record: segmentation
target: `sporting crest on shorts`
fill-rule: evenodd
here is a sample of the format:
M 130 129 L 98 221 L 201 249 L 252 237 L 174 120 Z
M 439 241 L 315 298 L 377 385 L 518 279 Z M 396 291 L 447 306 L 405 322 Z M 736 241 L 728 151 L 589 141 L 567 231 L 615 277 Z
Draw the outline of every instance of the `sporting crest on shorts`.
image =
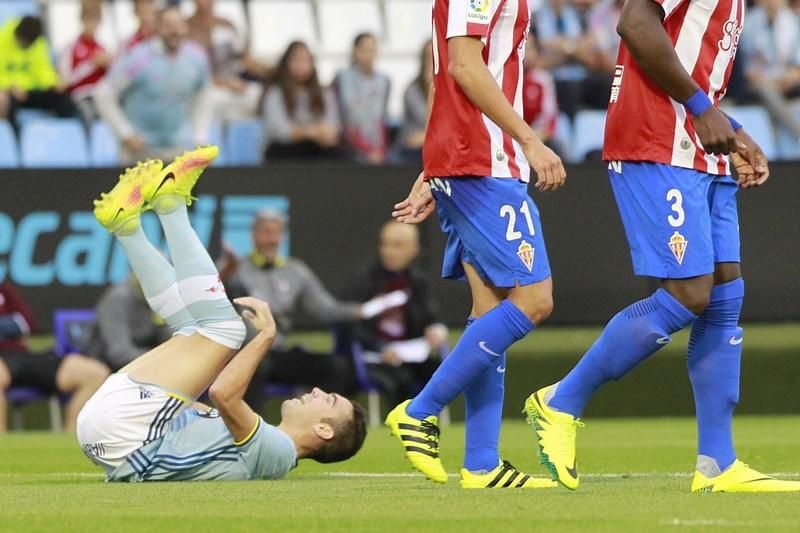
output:
M 518 256 L 525 265 L 529 271 L 532 271 L 533 264 L 534 260 L 535 250 L 531 244 L 523 240 L 521 244 L 519 245 L 517 253 Z
M 686 250 L 688 246 L 688 242 L 683 235 L 676 230 L 668 242 L 668 245 L 679 264 L 682 265 Z

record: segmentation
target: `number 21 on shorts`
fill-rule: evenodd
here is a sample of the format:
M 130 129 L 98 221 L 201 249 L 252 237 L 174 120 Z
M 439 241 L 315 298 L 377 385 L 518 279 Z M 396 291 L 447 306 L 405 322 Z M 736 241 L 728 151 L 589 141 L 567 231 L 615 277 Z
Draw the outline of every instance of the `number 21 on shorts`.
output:
M 500 216 L 504 218 L 508 217 L 506 233 L 506 240 L 511 241 L 517 240 L 522 238 L 522 232 L 516 230 L 517 213 L 513 206 L 509 204 L 506 204 L 500 207 Z M 528 233 L 531 237 L 535 235 L 535 229 L 532 218 L 530 208 L 527 201 L 523 201 L 518 211 L 523 214 L 527 224 Z
M 517 211 L 513 205 L 509 204 L 502 205 L 499 213 L 502 219 L 508 217 L 505 237 L 508 242 L 519 240 L 523 238 L 523 233 L 516 228 L 517 224 Z M 532 271 L 534 259 L 535 251 L 532 244 L 523 239 L 517 250 L 517 255 L 530 272 Z M 530 207 L 527 200 L 523 200 L 519 210 L 525 220 L 529 236 L 532 237 L 536 234 Z

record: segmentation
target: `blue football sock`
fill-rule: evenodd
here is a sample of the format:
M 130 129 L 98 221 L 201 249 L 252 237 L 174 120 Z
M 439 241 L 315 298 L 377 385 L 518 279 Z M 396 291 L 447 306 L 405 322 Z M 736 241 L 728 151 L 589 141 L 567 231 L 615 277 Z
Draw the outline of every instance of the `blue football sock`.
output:
M 487 369 L 496 367 L 501 362 L 504 353 L 513 343 L 522 338 L 534 329 L 534 325 L 524 313 L 507 299 L 475 321 L 464 333 L 455 348 L 439 367 L 424 388 L 412 401 L 407 409 L 407 413 L 414 418 L 422 419 L 428 416 L 436 415 L 471 383 L 473 379 Z
M 603 383 L 620 378 L 642 361 L 657 351 L 669 342 L 671 334 L 680 330 L 697 317 L 664 289 L 658 289 L 653 295 L 629 306 L 613 317 L 597 340 L 568 375 L 559 383 L 553 396 L 548 403 L 552 408 L 579 417 L 593 394 Z
M 486 369 L 472 380 L 464 391 L 466 416 L 465 425 L 465 447 L 464 468 L 472 472 L 491 471 L 499 465 L 499 440 L 504 398 L 504 380 L 506 365 L 506 353 L 496 360 L 497 365 Z M 470 317 L 467 323 L 468 328 L 475 319 Z
M 739 398 L 739 381 L 742 344 L 742 330 L 738 325 L 744 293 L 744 281 L 740 278 L 733 281 L 715 286 L 712 291 L 709 305 L 693 324 L 690 337 L 687 363 L 694 394 L 698 429 L 698 455 L 714 458 L 721 471 L 727 469 L 736 459 L 732 435 L 732 415 Z

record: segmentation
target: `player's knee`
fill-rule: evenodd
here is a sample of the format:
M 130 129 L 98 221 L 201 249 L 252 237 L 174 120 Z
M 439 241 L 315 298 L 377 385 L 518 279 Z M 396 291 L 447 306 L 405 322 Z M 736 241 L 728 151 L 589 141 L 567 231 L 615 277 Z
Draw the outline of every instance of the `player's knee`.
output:
M 108 378 L 111 372 L 107 366 L 101 362 L 90 358 L 85 358 L 85 365 L 83 370 L 84 382 L 92 387 L 97 388 Z
M 1 358 L 0 360 L 0 392 L 4 391 L 10 387 L 11 383 L 11 377 L 10 372 L 8 368 L 5 364 Z
M 242 346 L 246 337 L 246 328 L 242 319 L 238 315 L 234 317 L 224 319 L 209 321 L 202 324 L 201 329 L 204 335 L 214 341 L 228 348 L 236 350 Z
M 667 291 L 687 309 L 696 315 L 702 314 L 709 304 L 711 297 L 711 279 L 709 278 L 709 283 L 677 284 L 670 285 L 666 287 Z
M 533 300 L 518 306 L 533 323 L 538 325 L 549 317 L 553 310 L 554 304 L 552 295 L 543 295 Z

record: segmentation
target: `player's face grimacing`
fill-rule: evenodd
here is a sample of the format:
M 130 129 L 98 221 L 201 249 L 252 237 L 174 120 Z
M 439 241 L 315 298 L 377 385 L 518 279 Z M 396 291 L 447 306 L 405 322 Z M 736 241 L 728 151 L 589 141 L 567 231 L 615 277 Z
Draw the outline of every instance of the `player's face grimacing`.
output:
M 310 393 L 283 402 L 281 412 L 283 419 L 293 424 L 311 426 L 326 420 L 333 422 L 350 420 L 353 416 L 354 412 L 353 404 L 346 398 L 338 394 L 326 392 L 318 388 L 314 388 Z

